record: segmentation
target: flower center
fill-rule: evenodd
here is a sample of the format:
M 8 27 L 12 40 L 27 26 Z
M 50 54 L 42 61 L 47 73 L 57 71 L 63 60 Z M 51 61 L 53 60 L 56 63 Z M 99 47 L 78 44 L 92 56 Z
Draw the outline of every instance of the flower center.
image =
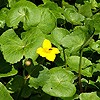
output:
M 50 48 L 51 49 L 45 48 L 44 47 L 44 50 L 46 53 L 50 53 L 52 49 Z

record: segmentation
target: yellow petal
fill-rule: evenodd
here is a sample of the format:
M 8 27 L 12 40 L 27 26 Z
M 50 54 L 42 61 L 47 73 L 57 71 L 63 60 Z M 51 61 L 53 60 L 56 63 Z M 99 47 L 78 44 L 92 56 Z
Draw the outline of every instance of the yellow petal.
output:
M 52 51 L 51 52 L 55 54 L 61 53 L 60 52 L 57 48 L 53 47 L 52 46 Z
M 48 48 L 49 50 L 52 46 L 50 41 L 46 39 L 43 41 L 43 48 Z
M 56 55 L 52 53 L 50 53 L 46 55 L 46 59 L 50 61 L 54 61 L 56 57 Z
M 46 53 L 45 53 L 43 48 L 41 47 L 37 49 L 36 54 L 37 52 L 40 56 L 45 57 L 46 57 Z

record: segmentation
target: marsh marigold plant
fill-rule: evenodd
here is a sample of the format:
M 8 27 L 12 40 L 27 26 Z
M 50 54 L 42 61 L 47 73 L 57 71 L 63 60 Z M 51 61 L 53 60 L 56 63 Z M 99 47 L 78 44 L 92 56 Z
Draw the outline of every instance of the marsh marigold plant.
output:
M 39 47 L 36 52 L 41 56 L 46 58 L 46 59 L 50 61 L 54 61 L 56 57 L 56 54 L 59 54 L 61 52 L 57 49 L 59 48 L 52 47 L 52 45 L 50 41 L 46 39 L 43 41 L 42 47 Z

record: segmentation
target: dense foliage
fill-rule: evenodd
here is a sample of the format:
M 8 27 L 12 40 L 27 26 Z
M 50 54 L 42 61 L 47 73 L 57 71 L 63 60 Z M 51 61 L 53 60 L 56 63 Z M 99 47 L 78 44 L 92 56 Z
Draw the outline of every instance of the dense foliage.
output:
M 100 0 L 0 0 L 0 100 L 100 100 Z

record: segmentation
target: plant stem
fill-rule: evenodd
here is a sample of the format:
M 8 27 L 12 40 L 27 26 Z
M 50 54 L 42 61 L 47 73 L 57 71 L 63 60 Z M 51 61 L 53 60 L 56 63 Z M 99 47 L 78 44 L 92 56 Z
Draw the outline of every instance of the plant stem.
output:
M 79 82 L 80 92 L 84 91 L 83 90 L 82 88 L 81 77 L 81 73 L 82 63 L 82 59 L 83 49 L 81 49 L 80 51 L 80 55 L 79 68 Z
M 88 45 L 91 39 L 93 38 L 94 34 L 92 34 L 92 35 L 81 47 L 80 51 L 80 55 L 79 68 L 79 73 L 78 78 L 79 76 L 79 82 L 80 92 L 83 92 L 81 80 L 81 76 L 82 64 L 82 59 L 83 51 L 84 47 Z M 93 33 L 94 33 L 94 32 L 93 31 Z
M 67 67 L 66 62 L 66 58 L 65 49 L 63 47 L 63 51 L 64 61 L 66 67 Z

